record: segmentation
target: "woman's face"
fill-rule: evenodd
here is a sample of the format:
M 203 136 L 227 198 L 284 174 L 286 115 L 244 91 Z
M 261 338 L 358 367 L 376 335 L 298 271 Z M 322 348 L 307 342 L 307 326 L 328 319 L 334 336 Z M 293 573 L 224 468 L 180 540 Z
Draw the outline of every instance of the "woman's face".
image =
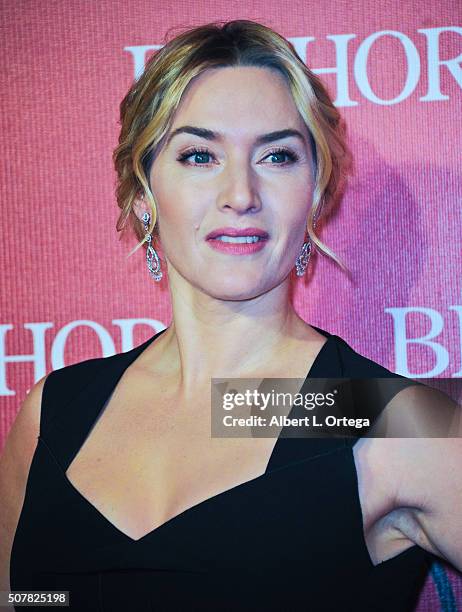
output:
M 312 201 L 314 184 L 312 160 L 308 132 L 282 76 L 278 73 L 265 68 L 249 67 L 234 67 L 208 70 L 191 82 L 174 117 L 173 124 L 151 166 L 150 181 L 157 204 L 159 231 L 163 254 L 168 263 L 170 282 L 178 274 L 197 288 L 218 299 L 239 300 L 255 297 L 279 285 L 293 268 L 303 242 L 307 217 Z M 241 238 L 224 237 L 230 229 L 247 231 L 252 235 L 266 233 L 266 239 L 243 243 Z M 297 131 L 291 134 L 270 134 L 287 130 Z M 218 231 L 218 236 L 208 240 L 209 233 Z

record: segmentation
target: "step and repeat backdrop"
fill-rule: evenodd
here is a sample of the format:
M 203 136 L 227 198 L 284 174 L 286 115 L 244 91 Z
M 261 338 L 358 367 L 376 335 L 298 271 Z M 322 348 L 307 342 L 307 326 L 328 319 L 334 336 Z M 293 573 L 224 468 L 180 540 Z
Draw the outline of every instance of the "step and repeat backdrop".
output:
M 1 116 L 1 213 L 0 438 L 1 448 L 29 387 L 49 371 L 83 360 L 129 350 L 168 325 L 172 316 L 166 277 L 158 284 L 148 275 L 143 248 L 127 259 L 136 242 L 134 235 L 121 238 L 115 228 L 119 212 L 114 195 L 115 177 L 111 157 L 118 138 L 119 104 L 132 82 L 142 73 L 146 60 L 168 39 L 183 29 L 217 20 L 252 19 L 273 28 L 293 43 L 302 60 L 323 79 L 348 126 L 348 140 L 356 162 L 340 206 L 322 232 L 321 239 L 344 260 L 353 274 L 349 277 L 324 255 L 312 255 L 309 275 L 293 280 L 293 298 L 297 311 L 308 322 L 341 336 L 358 351 L 392 370 L 411 377 L 456 379 L 462 377 L 462 183 L 461 178 L 462 10 L 454 0 L 334 2 L 256 0 L 247 6 L 225 0 L 193 2 L 89 0 L 18 0 L 1 2 L 2 111 Z M 462 579 L 447 566 L 435 562 L 421 595 L 418 610 L 462 609 Z

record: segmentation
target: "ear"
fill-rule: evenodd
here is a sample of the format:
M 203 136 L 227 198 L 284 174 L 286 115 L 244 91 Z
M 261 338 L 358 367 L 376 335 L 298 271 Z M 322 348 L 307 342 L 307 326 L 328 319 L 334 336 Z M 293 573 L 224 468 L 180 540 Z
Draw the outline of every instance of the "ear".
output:
M 151 216 L 151 211 L 144 197 L 145 196 L 138 196 L 134 201 L 133 205 L 133 209 L 136 215 L 140 221 L 142 221 L 142 217 L 145 212 L 148 212 Z

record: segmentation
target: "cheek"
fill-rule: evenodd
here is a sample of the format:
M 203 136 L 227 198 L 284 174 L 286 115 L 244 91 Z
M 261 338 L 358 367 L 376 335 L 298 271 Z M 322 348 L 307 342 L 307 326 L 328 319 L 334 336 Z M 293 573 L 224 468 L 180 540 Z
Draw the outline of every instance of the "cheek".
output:
M 155 193 L 159 215 L 159 225 L 161 233 L 168 239 L 180 239 L 182 244 L 186 245 L 188 240 L 192 240 L 197 229 L 200 228 L 204 214 L 202 203 L 203 197 L 198 193 L 196 194 L 193 189 L 176 186 L 174 182 L 170 182 L 167 188 L 163 189 L 158 189 Z
M 307 223 L 308 215 L 312 202 L 310 195 L 306 190 L 301 190 L 289 192 L 287 190 L 281 193 L 281 199 L 276 203 L 276 222 L 278 227 L 283 228 L 283 232 L 295 239 L 297 234 L 303 235 L 304 229 Z
M 304 175 L 287 175 L 272 183 L 266 191 L 267 197 L 271 199 L 278 208 L 281 207 L 286 215 L 292 219 L 306 218 L 313 200 L 314 186 L 313 182 L 310 176 Z

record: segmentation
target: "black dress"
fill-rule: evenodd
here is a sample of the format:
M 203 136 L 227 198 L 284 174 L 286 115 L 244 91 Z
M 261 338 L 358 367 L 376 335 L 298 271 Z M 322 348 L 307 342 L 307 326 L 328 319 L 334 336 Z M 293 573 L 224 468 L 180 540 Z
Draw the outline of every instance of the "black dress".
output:
M 92 359 L 54 371 L 48 376 L 43 392 L 40 434 L 28 477 L 25 498 L 14 539 L 10 564 L 11 590 L 70 591 L 70 609 L 91 612 L 242 610 L 392 612 L 411 611 L 434 557 L 416 545 L 374 567 L 365 543 L 356 469 L 352 448 L 356 438 L 340 437 L 302 439 L 279 436 L 264 474 L 205 500 L 175 516 L 137 541 L 120 531 L 75 489 L 65 474 L 126 368 L 165 330 L 132 350 L 109 357 Z M 327 339 L 306 377 L 393 377 L 404 384 L 408 381 L 356 352 L 343 339 L 314 326 Z

